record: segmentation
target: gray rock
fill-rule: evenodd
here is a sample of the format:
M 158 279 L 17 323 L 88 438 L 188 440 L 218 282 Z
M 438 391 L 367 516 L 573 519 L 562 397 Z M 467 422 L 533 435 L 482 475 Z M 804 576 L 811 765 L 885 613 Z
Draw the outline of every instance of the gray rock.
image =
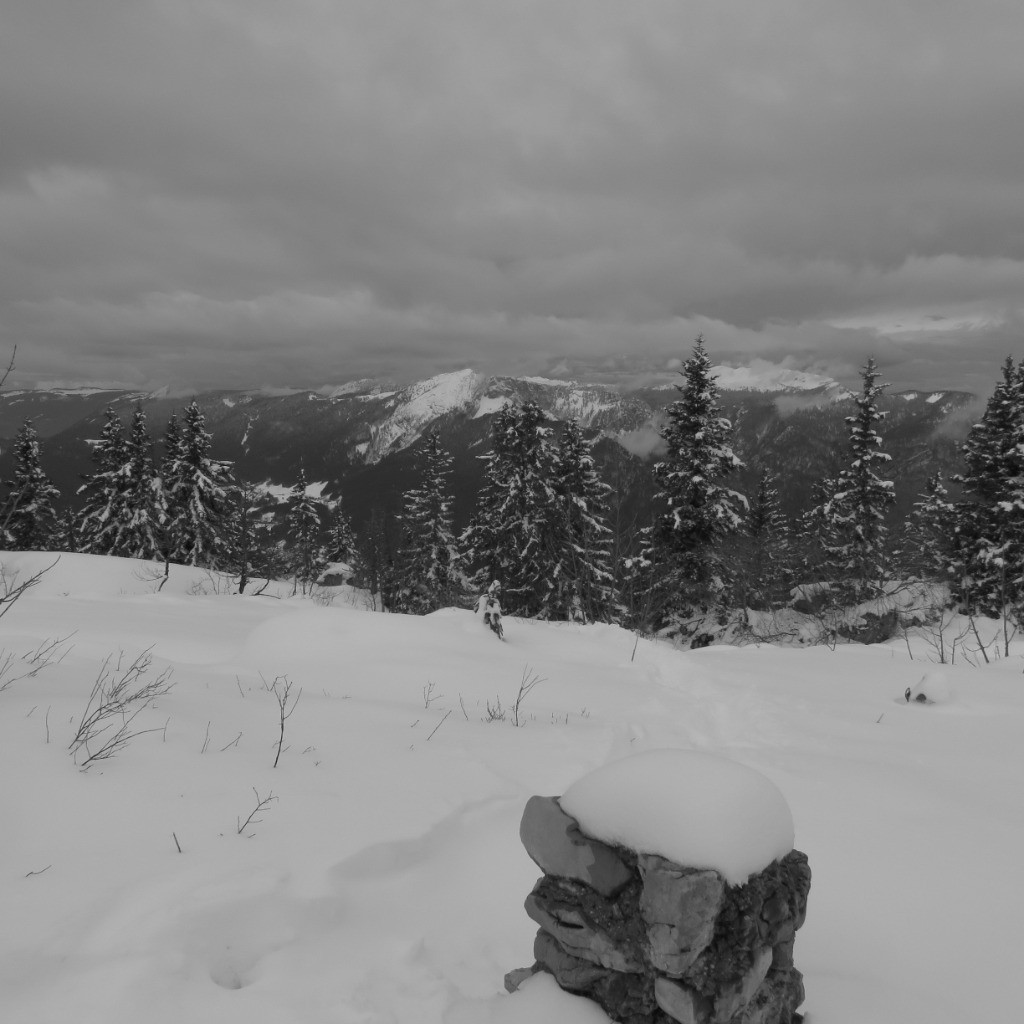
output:
M 711 1019 L 712 1005 L 710 1001 L 692 989 L 666 978 L 657 977 L 654 984 L 654 992 L 657 1005 L 674 1020 L 682 1024 L 706 1024 Z
M 681 977 L 712 941 L 717 916 L 721 907 L 725 888 L 724 880 L 715 871 L 687 869 L 658 856 L 641 854 L 638 859 L 638 867 L 643 883 L 639 906 L 642 917 L 647 926 L 651 964 L 659 971 L 672 977 Z
M 565 951 L 554 938 L 541 929 L 535 938 L 534 955 L 540 965 L 554 976 L 560 987 L 572 992 L 585 993 L 612 973 L 590 962 L 573 956 Z
M 535 892 L 526 898 L 525 907 L 528 916 L 544 930 L 556 938 L 564 950 L 574 956 L 615 971 L 627 973 L 641 973 L 644 964 L 628 955 L 626 948 L 622 947 L 610 936 L 602 931 L 578 908 L 541 898 Z
M 518 990 L 521 984 L 533 976 L 541 969 L 536 963 L 533 967 L 516 969 L 507 973 L 504 978 L 504 986 L 506 990 L 510 994 Z
M 771 949 L 761 949 L 755 956 L 751 967 L 743 977 L 721 989 L 716 995 L 715 1002 L 714 1024 L 726 1024 L 739 1014 L 752 1000 L 765 979 L 772 964 L 773 954 Z
M 606 896 L 613 896 L 628 884 L 632 876 L 629 868 L 611 847 L 582 833 L 576 821 L 562 810 L 557 798 L 534 796 L 527 802 L 520 828 L 520 837 L 528 854 L 545 874 L 578 880 Z

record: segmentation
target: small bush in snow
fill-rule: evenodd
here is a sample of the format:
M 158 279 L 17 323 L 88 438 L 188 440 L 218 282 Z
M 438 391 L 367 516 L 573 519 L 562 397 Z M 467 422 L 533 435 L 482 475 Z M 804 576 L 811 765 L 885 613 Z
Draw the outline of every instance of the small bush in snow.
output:
M 175 685 L 170 681 L 171 669 L 166 669 L 154 678 L 148 678 L 152 665 L 151 648 L 138 654 L 126 667 L 124 651 L 115 658 L 109 654 L 102 665 L 73 738 L 68 748 L 77 764 L 80 754 L 86 755 L 79 765 L 84 770 L 96 761 L 107 759 L 120 752 L 137 736 L 162 730 L 157 728 L 139 729 L 133 724 L 144 710 L 155 707 L 159 698 L 168 694 Z

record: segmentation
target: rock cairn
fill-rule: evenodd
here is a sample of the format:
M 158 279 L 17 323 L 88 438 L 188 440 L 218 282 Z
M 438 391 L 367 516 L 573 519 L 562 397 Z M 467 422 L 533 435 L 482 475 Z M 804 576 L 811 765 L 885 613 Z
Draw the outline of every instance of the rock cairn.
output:
M 562 989 L 595 1000 L 614 1021 L 630 1024 L 789 1024 L 803 1019 L 796 1011 L 804 999 L 802 976 L 793 963 L 794 937 L 804 920 L 811 875 L 806 856 L 795 849 L 740 885 L 730 886 L 717 871 L 679 865 L 661 857 L 612 846 L 587 836 L 555 798 L 534 796 L 528 801 L 519 831 L 526 850 L 544 873 L 526 900 L 526 912 L 540 926 L 534 945 L 535 965 L 508 973 L 504 983 L 510 992 L 539 970 L 552 974 Z

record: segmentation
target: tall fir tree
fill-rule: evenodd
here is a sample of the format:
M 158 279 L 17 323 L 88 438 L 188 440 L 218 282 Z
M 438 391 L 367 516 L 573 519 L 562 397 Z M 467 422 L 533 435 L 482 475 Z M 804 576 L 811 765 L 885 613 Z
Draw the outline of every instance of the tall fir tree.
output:
M 343 503 L 343 499 L 338 498 L 330 511 L 328 533 L 325 548 L 325 555 L 328 561 L 345 563 L 354 569 L 357 556 L 357 539 L 351 522 Z
M 849 462 L 839 475 L 834 491 L 823 509 L 821 540 L 825 564 L 833 578 L 827 581 L 837 586 L 846 599 L 858 602 L 881 596 L 891 575 L 891 552 L 888 540 L 887 511 L 895 502 L 894 483 L 880 475 L 892 458 L 881 450 L 882 440 L 877 428 L 887 414 L 879 408 L 879 398 L 888 384 L 878 384 L 879 372 L 872 358 L 862 369 L 862 391 L 853 399 L 858 411 L 845 419 L 849 429 Z
M 15 465 L 12 478 L 6 482 L 7 493 L 0 508 L 0 526 L 2 530 L 4 547 L 14 550 L 49 550 L 60 545 L 60 520 L 55 505 L 61 494 L 43 471 L 40 461 L 40 447 L 36 430 L 32 422 L 27 419 L 15 439 L 13 450 Z
M 1015 366 L 1012 358 L 1006 358 L 1002 376 L 987 404 L 982 420 L 973 427 L 962 449 L 966 472 L 957 479 L 963 486 L 964 498 L 957 511 L 957 546 L 963 557 L 962 573 L 955 583 L 956 597 L 968 610 L 1000 615 L 1009 609 L 1018 619 L 1024 606 L 1024 366 Z
M 457 591 L 459 562 L 452 522 L 453 499 L 449 491 L 448 480 L 451 472 L 452 456 L 442 445 L 438 431 L 433 429 L 418 450 L 419 486 L 408 491 L 404 497 L 404 509 L 400 518 L 401 548 L 399 559 L 400 573 L 396 599 L 401 610 L 417 614 L 424 614 L 454 604 Z
M 125 468 L 123 476 L 125 499 L 122 508 L 124 518 L 119 530 L 119 537 L 116 547 L 119 554 L 142 559 L 152 559 L 160 556 L 164 547 L 167 516 L 167 500 L 162 480 L 155 471 L 152 454 L 152 442 L 149 436 L 145 411 L 138 405 L 134 411 L 125 446 Z
M 661 434 L 667 448 L 665 459 L 654 466 L 657 512 L 653 525 L 648 529 L 641 563 L 647 572 L 655 599 L 653 626 L 687 636 L 709 611 L 721 606 L 730 585 L 723 550 L 724 541 L 741 527 L 745 498 L 724 483 L 743 464 L 732 448 L 732 422 L 721 414 L 718 390 L 702 335 L 697 337 L 692 354 L 681 369 L 682 383 L 675 385 L 681 397 L 667 408 L 667 424 Z
M 83 551 L 93 554 L 121 554 L 122 527 L 129 517 L 129 503 L 127 442 L 122 421 L 112 406 L 104 411 L 105 419 L 100 438 L 91 443 L 91 455 L 95 468 L 78 490 L 85 497 L 79 519 L 79 534 Z
M 461 538 L 465 560 L 475 568 L 472 584 L 482 591 L 494 580 L 503 587 L 502 605 L 506 614 L 546 618 L 552 613 L 552 554 L 557 544 L 558 501 L 554 485 L 554 452 L 543 412 L 534 401 L 519 406 L 507 404 L 492 422 L 492 450 L 485 458 L 487 465 L 475 515 Z
M 731 548 L 732 573 L 738 602 L 743 606 L 758 610 L 765 610 L 778 607 L 786 601 L 792 582 L 793 556 L 791 530 L 781 507 L 778 491 L 773 476 L 765 469 L 759 474 L 757 490 L 750 500 L 748 512 Z
M 551 617 L 581 621 L 609 621 L 615 617 L 615 589 L 611 561 L 612 531 L 607 524 L 603 510 L 608 507 L 611 488 L 601 480 L 596 470 L 591 445 L 585 440 L 578 419 L 566 421 L 559 443 L 554 470 L 555 489 L 558 503 L 558 516 L 552 576 L 554 587 L 551 602 Z
M 928 479 L 924 491 L 915 503 L 904 525 L 900 556 L 900 562 L 905 572 L 912 577 L 935 582 L 948 583 L 962 575 L 953 567 L 961 561 L 957 551 L 956 506 L 951 502 L 941 473 L 937 473 Z
M 204 415 L 194 399 L 186 409 L 180 428 L 175 420 L 175 429 L 181 432 L 175 444 L 173 438 L 166 444 L 165 451 L 170 513 L 173 520 L 172 539 L 172 559 L 186 564 L 217 568 L 229 561 L 229 548 L 231 504 L 229 495 L 232 483 L 229 465 L 211 457 L 212 439 L 206 428 Z
M 305 595 L 313 587 L 326 565 L 320 542 L 322 503 L 309 493 L 304 467 L 300 469 L 298 478 L 289 496 L 287 519 L 291 569 L 297 584 Z

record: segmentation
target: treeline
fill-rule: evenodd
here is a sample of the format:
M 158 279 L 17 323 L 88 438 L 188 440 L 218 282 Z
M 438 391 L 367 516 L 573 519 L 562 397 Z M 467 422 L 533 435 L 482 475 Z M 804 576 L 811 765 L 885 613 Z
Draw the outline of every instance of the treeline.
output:
M 931 479 L 904 523 L 891 525 L 896 486 L 888 476 L 879 399 L 886 387 L 871 359 L 864 368 L 838 473 L 817 483 L 810 505 L 794 518 L 782 514 L 776 480 L 768 471 L 743 465 L 735 450 L 733 425 L 724 415 L 702 337 L 684 366 L 662 433 L 666 454 L 652 469 L 656 503 L 651 521 L 626 530 L 612 520 L 620 498 L 596 470 L 590 442 L 573 419 L 557 429 L 534 402 L 506 405 L 494 419 L 483 479 L 469 527 L 457 534 L 453 526 L 450 457 L 435 430 L 417 447 L 417 484 L 405 493 L 397 515 L 374 514 L 357 534 L 338 500 L 326 503 L 311 495 L 302 471 L 282 511 L 259 488 L 233 478 L 230 464 L 211 458 L 211 438 L 196 401 L 167 423 L 158 461 L 143 410 L 137 407 L 127 425 L 109 408 L 100 438 L 92 443 L 92 471 L 82 479 L 80 511 L 60 510 L 59 495 L 40 467 L 38 437 L 27 421 L 14 443 L 15 466 L 0 513 L 4 543 L 11 549 L 58 549 L 198 565 L 233 574 L 242 593 L 256 580 L 289 578 L 308 591 L 332 562 L 348 565 L 354 582 L 373 591 L 385 610 L 421 613 L 468 601 L 495 580 L 501 582 L 505 614 L 563 620 L 613 621 L 702 643 L 744 609 L 771 611 L 798 602 L 843 609 L 879 600 L 910 579 L 942 583 L 954 604 L 966 611 L 1020 617 L 1024 594 L 1024 370 L 1009 359 L 984 415 L 963 444 L 958 498 L 953 502 L 940 476 Z M 753 470 L 758 486 L 746 496 L 730 485 L 741 469 Z

